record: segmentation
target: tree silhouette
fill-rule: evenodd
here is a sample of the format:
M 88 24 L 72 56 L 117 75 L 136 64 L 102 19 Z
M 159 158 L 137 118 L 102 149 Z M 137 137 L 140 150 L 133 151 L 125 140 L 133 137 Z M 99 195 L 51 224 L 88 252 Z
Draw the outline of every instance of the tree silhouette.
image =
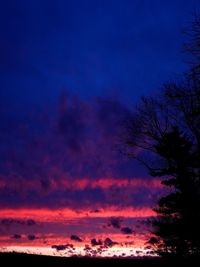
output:
M 160 199 L 156 208 L 154 210 L 158 213 L 158 218 L 151 220 L 155 230 L 152 232 L 158 237 L 156 240 L 157 252 L 161 255 L 167 255 L 186 256 L 194 254 L 199 254 L 200 250 L 200 239 L 198 227 L 200 220 L 198 209 L 200 199 L 199 188 L 199 182 L 196 178 L 194 171 L 196 164 L 196 160 L 193 151 L 193 144 L 186 135 L 181 133 L 177 127 L 174 127 L 171 132 L 165 133 L 155 146 L 156 151 L 165 161 L 162 167 L 153 172 L 152 175 L 166 177 L 161 181 L 164 185 L 172 189 L 170 193 Z
M 193 97 L 185 90 L 180 91 L 179 88 L 168 84 L 164 89 L 162 98 L 144 98 L 138 107 L 132 118 L 127 122 L 126 134 L 123 141 L 126 146 L 129 155 L 135 158 L 146 166 L 151 176 L 162 178 L 162 183 L 166 188 L 166 195 L 159 200 L 155 210 L 158 216 L 151 220 L 153 227 L 154 242 L 150 241 L 153 246 L 156 253 L 163 256 L 167 256 L 171 255 L 178 256 L 186 256 L 200 254 L 200 207 L 200 171 L 199 128 L 196 126 L 200 124 L 198 113 L 193 106 L 198 102 L 198 97 Z M 192 93 L 196 94 L 195 89 Z
M 188 51 L 194 55 L 196 60 L 189 72 L 185 74 L 182 80 L 178 82 L 171 82 L 163 86 L 160 94 L 152 97 L 143 97 L 133 113 L 126 123 L 125 132 L 122 139 L 125 149 L 125 153 L 141 162 L 148 170 L 151 176 L 157 177 L 161 178 L 162 182 L 166 189 L 166 195 L 159 199 L 157 206 L 154 210 L 156 211 L 158 216 L 151 221 L 153 228 L 153 236 L 149 241 L 157 254 L 164 256 L 169 256 L 171 255 L 180 257 L 194 255 L 200 255 L 200 74 L 199 70 L 200 62 L 200 19 L 195 19 L 191 33 L 193 35 L 191 46 L 188 46 Z

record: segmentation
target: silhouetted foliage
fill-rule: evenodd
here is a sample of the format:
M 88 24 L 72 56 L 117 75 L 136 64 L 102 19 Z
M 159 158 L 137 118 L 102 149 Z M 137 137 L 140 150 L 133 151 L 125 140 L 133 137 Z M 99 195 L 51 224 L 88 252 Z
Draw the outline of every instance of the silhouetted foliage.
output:
M 126 124 L 126 132 L 122 139 L 126 149 L 126 153 L 140 162 L 147 168 L 151 176 L 162 178 L 162 183 L 166 188 L 166 195 L 159 200 L 156 208 L 154 209 L 158 214 L 157 218 L 152 220 L 154 238 L 149 243 L 159 255 L 166 256 L 174 255 L 179 257 L 183 256 L 200 255 L 200 150 L 200 77 L 197 71 L 199 65 L 197 61 L 191 71 L 184 75 L 184 79 L 180 82 L 172 82 L 164 85 L 160 95 L 152 97 L 143 98 L 133 114 Z M 191 47 L 194 54 L 196 50 L 196 59 L 200 64 L 200 20 L 196 20 L 193 29 L 198 35 L 194 36 L 193 43 Z
M 200 194 L 199 190 L 200 186 L 199 179 L 194 173 L 196 166 L 196 161 L 192 143 L 187 136 L 181 133 L 178 128 L 174 128 L 171 132 L 165 133 L 164 135 L 155 146 L 155 149 L 159 156 L 165 159 L 166 165 L 160 169 L 151 174 L 155 176 L 161 176 L 166 178 L 161 182 L 167 187 L 171 188 L 171 192 L 159 200 L 158 205 L 155 209 L 158 215 L 157 219 L 151 220 L 155 230 L 152 232 L 158 237 L 156 245 L 157 252 L 161 255 L 167 255 L 186 256 L 200 253 L 200 233 L 199 229 L 200 221 L 199 205 L 200 201 Z

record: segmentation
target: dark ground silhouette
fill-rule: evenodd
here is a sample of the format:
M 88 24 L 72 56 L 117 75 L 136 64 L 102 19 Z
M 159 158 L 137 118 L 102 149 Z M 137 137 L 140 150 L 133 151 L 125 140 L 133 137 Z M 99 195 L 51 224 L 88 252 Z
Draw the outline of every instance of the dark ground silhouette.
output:
M 59 257 L 49 256 L 35 255 L 15 253 L 0 253 L 0 265 L 3 266 L 37 266 L 54 267 L 65 266 L 69 267 L 78 266 L 96 267 L 101 266 L 101 267 L 106 266 L 106 267 L 113 266 L 118 266 L 122 267 L 125 266 L 142 267 L 149 266 L 147 267 L 156 266 L 163 266 L 161 267 L 170 266 L 199 266 L 199 259 L 194 259 L 188 258 L 181 261 L 171 260 L 173 259 L 167 261 L 163 259 L 159 258 L 136 258 L 132 259 L 128 258 L 100 258 L 74 257 L 67 258 L 65 257 Z

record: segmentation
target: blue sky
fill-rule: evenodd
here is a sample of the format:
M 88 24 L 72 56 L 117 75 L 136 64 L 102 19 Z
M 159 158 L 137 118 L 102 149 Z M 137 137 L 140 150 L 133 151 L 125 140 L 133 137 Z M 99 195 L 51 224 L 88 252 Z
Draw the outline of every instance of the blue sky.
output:
M 32 105 L 37 106 L 49 103 L 53 103 L 63 89 L 72 92 L 86 98 L 96 95 L 117 95 L 125 102 L 133 103 L 143 94 L 149 94 L 159 88 L 161 84 L 169 79 L 175 79 L 185 68 L 185 57 L 181 50 L 185 37 L 182 30 L 190 24 L 194 11 L 198 9 L 198 1 L 194 0 L 188 1 L 179 0 L 171 1 L 146 0 L 122 1 L 118 0 L 112 1 L 94 1 L 90 0 L 84 1 L 77 0 L 69 1 L 37 1 L 6 1 L 1 4 L 1 60 L 0 64 L 1 76 L 1 98 L 4 104 L 9 105 L 16 111 L 16 107 L 23 106 L 28 107 Z

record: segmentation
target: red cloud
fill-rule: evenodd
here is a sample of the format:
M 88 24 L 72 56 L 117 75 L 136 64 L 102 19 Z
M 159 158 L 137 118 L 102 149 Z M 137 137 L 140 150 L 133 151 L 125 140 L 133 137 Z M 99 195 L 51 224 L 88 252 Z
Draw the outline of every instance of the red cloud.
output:
M 41 208 L 27 209 L 23 208 L 17 209 L 0 209 L 1 218 L 10 218 L 21 219 L 26 220 L 24 219 L 34 218 L 35 221 L 46 222 L 50 222 L 54 221 L 58 222 L 62 222 L 63 220 L 67 220 L 75 218 L 84 218 L 88 217 L 95 218 L 119 217 L 132 218 L 138 218 L 154 216 L 156 215 L 154 211 L 150 208 L 146 207 L 140 208 L 130 208 L 132 207 L 120 209 L 119 207 L 115 206 L 111 206 L 103 209 L 100 209 L 98 213 L 91 212 L 89 209 L 83 209 L 78 211 L 72 210 L 74 209 L 65 208 L 57 210 L 58 209 L 52 210 L 54 209 Z
M 136 188 L 146 188 L 152 190 L 158 189 L 162 189 L 163 187 L 160 180 L 155 178 L 154 179 L 134 178 L 130 179 L 126 178 L 106 178 L 92 179 L 87 177 L 83 178 L 72 179 L 67 177 L 62 177 L 58 180 L 51 178 L 47 179 L 48 187 L 50 191 L 62 189 L 80 190 L 100 188 L 100 189 L 104 190 L 108 189 L 112 187 L 119 187 L 121 188 L 126 187 L 131 188 L 129 187 Z M 11 189 L 16 188 L 17 184 L 23 186 L 22 190 L 41 190 L 43 186 L 40 180 L 21 180 L 17 180 L 9 181 L 5 177 L 0 177 L 0 189 L 6 187 Z

